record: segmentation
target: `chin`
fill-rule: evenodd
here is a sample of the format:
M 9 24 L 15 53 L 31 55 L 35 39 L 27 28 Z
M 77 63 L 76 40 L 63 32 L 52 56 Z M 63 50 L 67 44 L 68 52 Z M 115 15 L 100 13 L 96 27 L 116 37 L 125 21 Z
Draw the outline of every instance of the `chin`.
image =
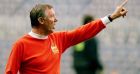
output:
M 54 32 L 53 30 L 50 30 L 49 33 L 50 34 Z

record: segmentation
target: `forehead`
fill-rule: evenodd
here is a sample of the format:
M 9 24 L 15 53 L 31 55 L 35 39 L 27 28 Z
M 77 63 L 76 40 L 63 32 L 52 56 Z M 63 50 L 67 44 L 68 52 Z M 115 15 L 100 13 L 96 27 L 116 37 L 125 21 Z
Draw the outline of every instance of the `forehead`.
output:
M 49 16 L 50 15 L 55 15 L 55 12 L 53 8 L 50 9 L 46 8 L 45 13 L 45 14 Z

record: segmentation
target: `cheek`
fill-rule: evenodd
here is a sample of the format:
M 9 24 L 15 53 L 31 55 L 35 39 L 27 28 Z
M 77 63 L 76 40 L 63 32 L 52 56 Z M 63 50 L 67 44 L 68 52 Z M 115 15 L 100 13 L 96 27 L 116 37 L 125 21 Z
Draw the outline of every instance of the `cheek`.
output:
M 48 22 L 48 24 L 51 24 L 55 21 L 53 19 L 49 19 Z
M 52 23 L 53 22 L 55 21 L 55 18 L 53 17 L 49 19 Z
M 47 28 L 51 28 L 51 27 L 53 23 L 53 22 L 49 20 L 50 21 L 46 21 L 45 24 L 46 29 Z
M 46 27 L 49 23 L 50 25 L 50 20 L 46 20 L 48 21 L 45 21 L 45 22 Z
M 47 24 L 48 26 L 52 26 L 53 24 L 52 20 L 51 22 L 50 20 Z

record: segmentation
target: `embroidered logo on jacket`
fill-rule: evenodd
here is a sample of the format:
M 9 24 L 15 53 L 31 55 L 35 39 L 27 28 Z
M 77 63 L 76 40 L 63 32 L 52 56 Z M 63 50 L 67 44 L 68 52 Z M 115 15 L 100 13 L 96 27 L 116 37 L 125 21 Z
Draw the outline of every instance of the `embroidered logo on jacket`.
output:
M 51 46 L 52 51 L 54 54 L 59 53 L 59 51 L 56 45 L 53 43 Z

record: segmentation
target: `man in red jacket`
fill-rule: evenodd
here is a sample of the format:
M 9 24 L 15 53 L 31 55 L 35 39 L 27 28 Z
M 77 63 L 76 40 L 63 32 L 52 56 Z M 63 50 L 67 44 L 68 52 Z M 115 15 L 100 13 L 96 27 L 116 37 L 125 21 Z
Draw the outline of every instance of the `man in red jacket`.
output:
M 97 34 L 106 27 L 106 24 L 119 17 L 123 16 L 124 17 L 126 15 L 127 11 L 123 6 L 125 5 L 127 1 L 125 1 L 122 5 L 118 6 L 116 10 L 109 16 L 93 21 L 89 23 L 71 31 L 59 32 L 54 32 L 55 27 L 54 27 L 57 20 L 55 15 L 55 11 L 54 11 L 52 6 L 47 4 L 36 5 L 31 11 L 30 13 L 30 17 L 32 29 L 31 32 L 30 32 L 22 37 L 18 40 L 17 40 L 13 46 L 11 53 L 8 60 L 5 72 L 5 74 L 17 74 L 18 71 L 21 74 L 60 74 L 60 61 L 62 53 L 69 47 L 76 44 L 86 40 L 96 35 Z

